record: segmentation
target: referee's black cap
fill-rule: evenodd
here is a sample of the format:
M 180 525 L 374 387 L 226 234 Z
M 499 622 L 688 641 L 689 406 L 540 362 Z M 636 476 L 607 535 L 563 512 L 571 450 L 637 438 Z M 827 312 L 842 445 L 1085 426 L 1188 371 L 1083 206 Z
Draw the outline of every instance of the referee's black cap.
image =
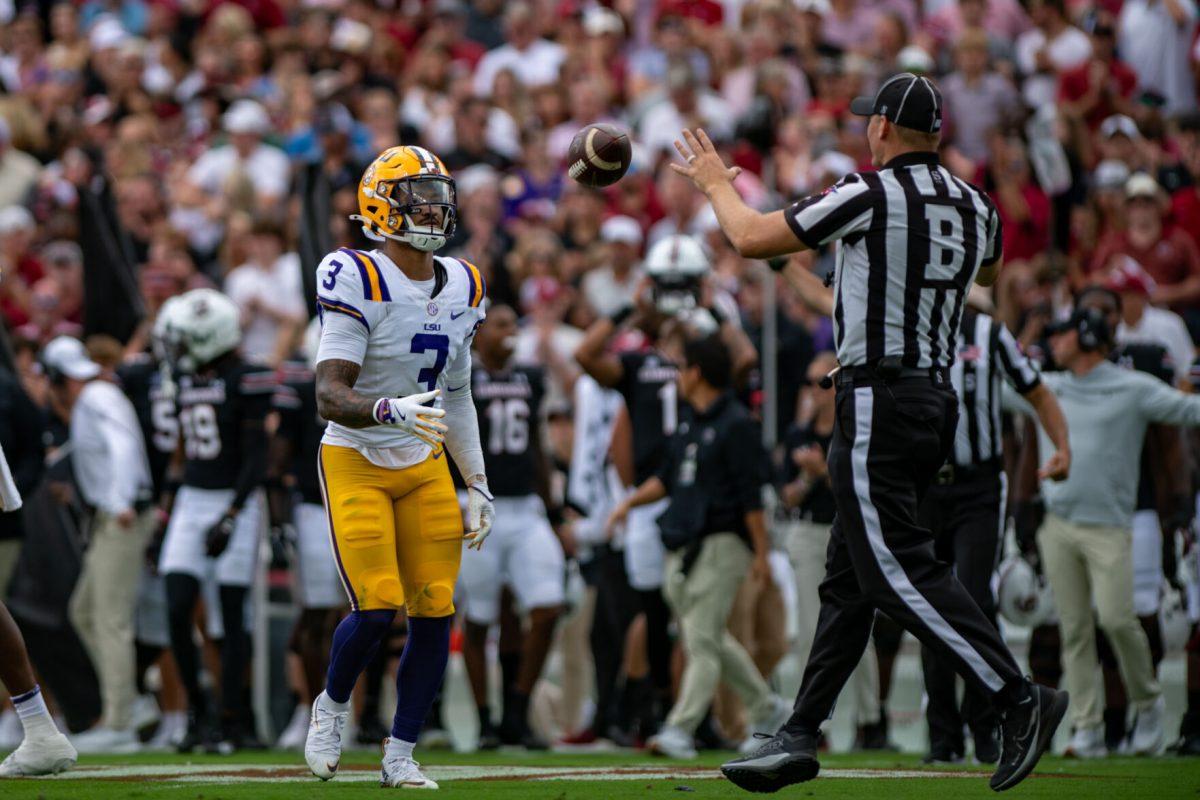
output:
M 874 96 L 859 96 L 850 103 L 850 111 L 856 115 L 865 116 L 882 115 L 896 125 L 925 133 L 938 133 L 942 124 L 942 98 L 940 92 L 930 79 L 905 72 L 891 77 L 881 85 Z

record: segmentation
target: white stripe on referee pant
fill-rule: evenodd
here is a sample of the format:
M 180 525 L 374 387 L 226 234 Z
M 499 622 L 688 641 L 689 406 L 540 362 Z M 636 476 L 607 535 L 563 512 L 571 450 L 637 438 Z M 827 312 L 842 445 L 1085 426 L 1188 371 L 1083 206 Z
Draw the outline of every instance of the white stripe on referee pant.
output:
M 855 434 L 851 457 L 853 480 L 866 534 L 873 553 L 888 583 L 904 603 L 935 635 L 941 639 L 967 663 L 985 685 L 994 691 L 1002 690 L 1004 682 L 975 649 L 969 645 L 929 603 L 911 582 L 903 568 L 884 541 L 877 510 L 871 498 L 868 459 L 872 428 L 873 404 L 873 391 L 871 387 L 855 388 Z

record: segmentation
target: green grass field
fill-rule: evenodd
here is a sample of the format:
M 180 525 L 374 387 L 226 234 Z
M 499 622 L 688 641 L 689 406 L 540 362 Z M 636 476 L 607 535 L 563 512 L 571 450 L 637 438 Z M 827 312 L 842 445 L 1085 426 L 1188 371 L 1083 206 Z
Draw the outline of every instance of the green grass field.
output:
M 91 800 L 159 798 L 178 800 L 303 800 L 307 798 L 351 798 L 378 791 L 378 758 L 365 752 L 346 753 L 337 779 L 324 784 L 309 776 L 298 753 L 243 753 L 230 757 L 143 755 L 120 758 L 83 758 L 73 773 L 52 778 L 14 780 L 0 783 L 0 797 L 34 800 Z M 430 776 L 441 783 L 441 796 L 452 798 L 546 800 L 749 797 L 722 779 L 715 767 L 724 759 L 719 755 L 706 756 L 695 762 L 675 762 L 632 753 L 526 755 L 521 753 L 460 754 L 428 751 L 421 759 Z M 1167 800 L 1171 798 L 1200 798 L 1200 759 L 1112 759 L 1093 763 L 1044 758 L 1036 774 L 1011 792 L 1012 797 L 1064 800 L 1078 798 Z M 881 800 L 990 797 L 985 772 L 977 768 L 924 768 L 915 755 L 876 756 L 842 755 L 822 758 L 822 776 L 813 782 L 784 790 L 779 797 L 862 798 Z

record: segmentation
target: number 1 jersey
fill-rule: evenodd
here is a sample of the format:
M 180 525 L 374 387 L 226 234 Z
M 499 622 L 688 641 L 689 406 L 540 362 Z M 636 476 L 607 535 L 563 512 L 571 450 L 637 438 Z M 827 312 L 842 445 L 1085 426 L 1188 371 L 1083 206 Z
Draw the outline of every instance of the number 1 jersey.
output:
M 317 303 L 325 323 L 318 358 L 348 360 L 362 365 L 354 390 L 368 397 L 402 397 L 441 388 L 445 393 L 462 387 L 447 385 L 447 375 L 469 375 L 471 339 L 485 315 L 482 303 L 486 288 L 479 270 L 467 261 L 435 256 L 433 281 L 413 282 L 380 250 L 358 251 L 343 248 L 326 256 L 317 269 Z M 428 445 L 397 427 L 383 425 L 355 430 L 330 421 L 323 440 L 327 444 L 353 448 L 377 466 L 400 468 L 422 462 L 429 454 Z M 454 419 L 444 419 L 446 425 L 455 425 Z M 340 322 L 330 325 L 335 314 Z

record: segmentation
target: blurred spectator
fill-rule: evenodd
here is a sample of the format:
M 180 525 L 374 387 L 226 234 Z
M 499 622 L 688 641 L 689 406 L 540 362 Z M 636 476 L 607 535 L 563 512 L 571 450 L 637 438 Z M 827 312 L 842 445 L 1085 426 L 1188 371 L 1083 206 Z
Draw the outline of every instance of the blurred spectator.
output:
M 1131 108 L 1131 97 L 1138 80 L 1137 75 L 1127 64 L 1116 57 L 1116 32 L 1112 20 L 1105 15 L 1091 21 L 1090 35 L 1092 48 L 1091 58 L 1083 64 L 1063 72 L 1060 76 L 1058 95 L 1062 110 L 1070 116 L 1082 118 L 1091 130 L 1095 130 L 1103 120 L 1114 114 L 1128 114 Z
M 41 436 L 46 424 L 41 410 L 35 405 L 22 387 L 18 375 L 4 368 L 0 368 L 0 446 L 10 468 L 15 486 L 22 497 L 29 497 L 37 487 L 44 471 L 44 447 Z M 0 598 L 7 598 L 9 584 L 18 560 L 25 531 L 22 511 L 0 513 Z
M 1003 227 L 1003 236 L 1006 258 L 1016 261 L 1029 259 L 1045 251 L 1050 245 L 1050 200 L 1033 178 L 1025 149 L 1019 140 L 994 136 L 992 140 L 992 152 L 989 176 L 992 184 L 992 193 Z
M 1167 306 L 1184 318 L 1195 341 L 1200 330 L 1200 252 L 1192 239 L 1179 229 L 1165 230 L 1166 199 L 1158 183 L 1146 173 L 1138 173 L 1128 179 L 1125 189 L 1126 200 L 1125 207 L 1126 229 L 1119 231 L 1110 231 L 1105 235 L 1093 256 L 1089 271 L 1102 275 L 1113 266 L 1113 257 L 1119 255 L 1128 256 L 1142 266 L 1156 284 L 1151 297 L 1152 302 Z
M 250 233 L 249 260 L 229 272 L 223 288 L 239 307 L 242 314 L 243 335 L 241 353 L 248 361 L 276 367 L 292 353 L 298 342 L 307 318 L 298 256 L 292 252 L 286 252 L 284 231 L 278 224 L 268 220 L 256 222 Z
M 9 206 L 0 210 L 0 272 L 4 278 L 0 285 L 0 308 L 8 325 L 13 328 L 29 321 L 31 309 L 31 287 L 44 275 L 44 268 L 32 249 L 36 231 L 35 221 L 30 213 L 22 206 Z
M 828 13 L 823 16 L 822 31 L 822 43 L 839 50 L 867 53 L 873 43 L 879 11 L 874 3 L 863 2 L 859 0 L 830 0 Z
M 1195 37 L 1198 11 L 1193 0 L 1125 0 L 1121 7 L 1118 23 L 1120 50 L 1136 74 L 1140 91 L 1154 90 L 1166 100 L 1165 109 L 1169 114 L 1195 110 L 1197 102 L 1194 78 L 1189 60 L 1189 52 Z
M 1026 77 L 1023 96 L 1027 105 L 1035 109 L 1053 101 L 1057 93 L 1057 74 L 1083 65 L 1091 55 L 1091 43 L 1087 35 L 1071 24 L 1065 9 L 1065 0 L 1031 0 L 1030 13 L 1035 27 L 1021 35 L 1016 42 L 1017 66 Z
M 1017 92 L 1007 78 L 989 68 L 987 34 L 981 29 L 968 29 L 957 41 L 955 48 L 955 60 L 958 70 L 945 78 L 940 86 L 947 109 L 947 117 L 951 135 L 948 139 L 960 152 L 978 164 L 986 161 L 988 154 L 987 143 L 991 133 L 1002 130 L 1016 119 L 1020 109 Z
M 25 201 L 27 196 L 39 178 L 42 168 L 35 158 L 13 146 L 11 128 L 6 119 L 0 115 L 0 208 L 11 206 Z
M 229 135 L 229 143 L 212 149 L 200 156 L 188 172 L 188 179 L 210 196 L 218 196 L 229 191 L 233 182 L 239 180 L 248 180 L 252 186 L 257 207 L 264 209 L 270 208 L 281 199 L 288 190 L 290 170 L 286 155 L 276 147 L 266 144 L 263 140 L 271 128 L 271 121 L 265 109 L 257 102 L 250 100 L 238 100 L 222 116 L 223 127 Z
M 1144 138 L 1141 133 L 1136 122 L 1128 116 L 1121 114 L 1115 114 L 1104 119 L 1099 128 L 1099 155 L 1103 159 L 1122 163 L 1132 171 L 1144 168 L 1145 160 L 1143 153 Z
M 1149 343 L 1163 347 L 1170 357 L 1178 386 L 1188 381 L 1190 366 L 1195 359 L 1195 348 L 1186 325 L 1178 315 L 1166 309 L 1150 305 L 1150 299 L 1154 286 L 1153 280 L 1137 262 L 1127 256 L 1113 258 L 1115 265 L 1108 277 L 1106 286 L 1121 296 L 1121 321 L 1116 332 L 1116 342 L 1121 343 Z
M 733 132 L 731 110 L 720 96 L 707 90 L 700 82 L 692 67 L 685 60 L 670 64 L 666 77 L 666 96 L 652 105 L 644 114 L 638 127 L 639 140 L 649 149 L 653 159 L 661 154 L 673 152 L 673 143 L 683 128 L 703 127 L 714 141 L 726 140 Z
M 638 266 L 640 248 L 643 240 L 642 228 L 635 220 L 627 216 L 614 216 L 605 221 L 600 230 L 600 239 L 605 244 L 603 259 L 584 276 L 582 288 L 584 297 L 598 316 L 611 316 L 623 308 L 634 304 L 638 285 L 642 278 L 642 273 Z
M 503 22 L 505 44 L 489 51 L 481 60 L 473 78 L 473 86 L 476 94 L 483 97 L 489 97 L 494 90 L 497 75 L 504 70 L 511 70 L 519 82 L 527 88 L 553 83 L 557 80 L 559 69 L 565 57 L 565 52 L 561 45 L 542 38 L 538 35 L 538 21 L 535 17 L 533 7 L 523 0 L 508 3 L 504 11 Z

